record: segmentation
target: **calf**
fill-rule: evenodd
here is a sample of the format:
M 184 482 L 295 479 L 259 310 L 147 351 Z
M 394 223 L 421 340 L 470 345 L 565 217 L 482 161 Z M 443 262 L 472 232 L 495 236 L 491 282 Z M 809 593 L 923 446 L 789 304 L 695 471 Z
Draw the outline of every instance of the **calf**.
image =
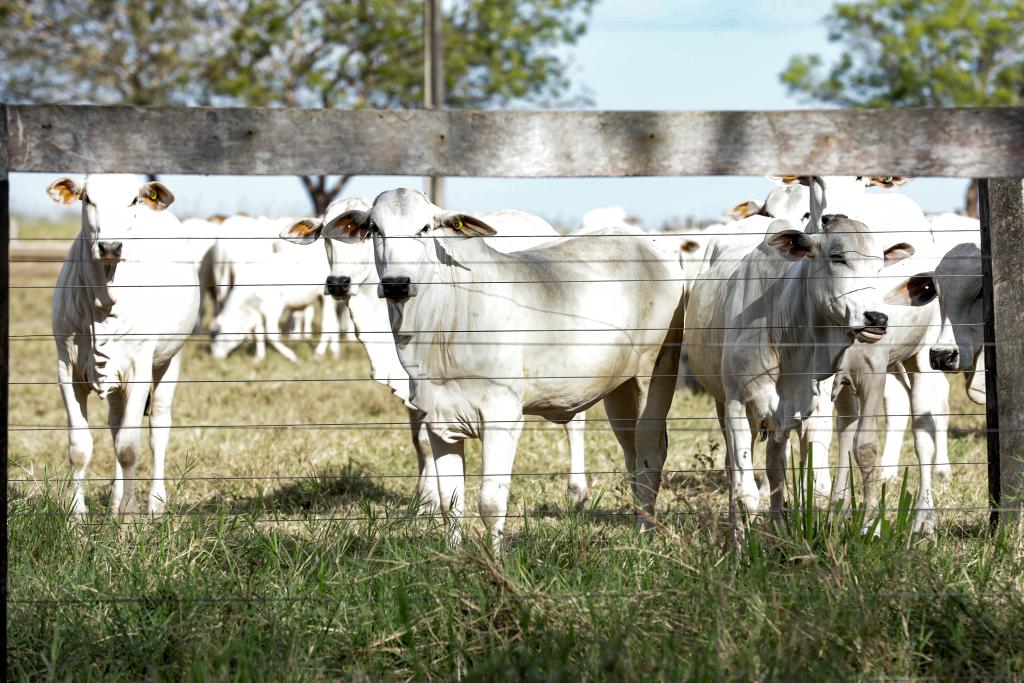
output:
M 562 424 L 603 399 L 644 515 L 652 516 L 667 447 L 666 416 L 673 396 L 681 323 L 681 274 L 675 260 L 644 238 L 612 230 L 553 240 L 538 247 L 505 254 L 478 238 L 497 233 L 486 221 L 468 214 L 441 210 L 418 191 L 399 189 L 380 194 L 369 211 L 350 210 L 311 232 L 331 239 L 353 242 L 372 239 L 381 297 L 387 299 L 391 326 L 400 360 L 411 379 L 410 402 L 422 411 L 437 471 L 441 506 L 452 542 L 459 538 L 464 498 L 463 457 L 465 439 L 480 438 L 483 443 L 483 474 L 479 498 L 480 512 L 494 544 L 501 543 L 514 458 L 525 415 L 537 415 Z
M 159 182 L 142 183 L 133 175 L 89 175 L 81 182 L 63 177 L 47 187 L 50 197 L 60 204 L 82 203 L 81 231 L 70 248 L 58 277 L 52 305 L 52 326 L 57 348 L 57 375 L 69 425 L 69 458 L 72 469 L 75 512 L 85 514 L 84 479 L 94 446 L 87 418 L 87 400 L 91 391 L 108 400 L 108 420 L 113 437 L 116 458 L 110 510 L 125 513 L 138 511 L 135 493 L 136 470 L 141 452 L 141 426 L 148 403 L 150 419 L 150 443 L 153 454 L 153 477 L 148 504 L 149 513 L 159 514 L 165 506 L 164 463 L 171 425 L 171 405 L 180 370 L 181 350 L 198 317 L 199 290 L 196 272 L 180 242 L 185 236 L 177 219 L 166 209 L 174 200 L 172 193 Z
M 730 481 L 730 522 L 737 535 L 745 526 L 739 512 L 757 513 L 760 493 L 753 479 L 752 456 L 755 434 L 768 439 L 767 466 L 772 514 L 781 515 L 785 479 L 788 434 L 813 412 L 817 380 L 826 379 L 837 370 L 840 358 L 855 338 L 872 344 L 886 336 L 888 317 L 880 311 L 881 299 L 873 287 L 863 287 L 863 280 L 877 277 L 884 266 L 913 254 L 911 246 L 900 243 L 887 246 L 863 224 L 843 217 L 826 218 L 821 234 L 808 234 L 793 228 L 790 222 L 757 216 L 745 220 L 759 222 L 768 229 L 760 240 L 737 240 L 728 245 L 720 241 L 709 247 L 703 270 L 695 283 L 687 309 L 685 334 L 692 367 L 703 385 L 714 397 L 725 440 Z M 864 494 L 870 501 L 875 492 L 868 489 Z
M 422 510 L 426 512 L 440 509 L 440 497 L 429 438 L 419 410 L 409 403 L 410 391 L 409 377 L 399 359 L 391 332 L 387 301 L 378 296 L 379 280 L 374 261 L 373 246 L 370 241 L 348 242 L 325 239 L 324 244 L 330 269 L 324 290 L 337 300 L 346 303 L 359 341 L 363 344 L 370 362 L 372 379 L 387 387 L 408 409 L 413 443 L 419 466 L 417 490 Z M 492 239 L 492 247 L 503 252 L 541 244 L 557 237 L 558 233 L 542 219 L 519 211 L 499 211 L 478 216 L 501 233 L 515 236 Z M 585 469 L 584 444 L 585 412 L 580 412 L 565 425 L 569 442 L 570 468 L 568 491 L 571 502 L 578 507 L 585 501 L 588 491 Z M 308 244 L 315 240 L 319 226 L 330 223 L 349 210 L 369 211 L 371 205 L 363 198 L 342 198 L 329 205 L 322 220 L 309 219 L 291 226 L 281 237 L 299 244 Z

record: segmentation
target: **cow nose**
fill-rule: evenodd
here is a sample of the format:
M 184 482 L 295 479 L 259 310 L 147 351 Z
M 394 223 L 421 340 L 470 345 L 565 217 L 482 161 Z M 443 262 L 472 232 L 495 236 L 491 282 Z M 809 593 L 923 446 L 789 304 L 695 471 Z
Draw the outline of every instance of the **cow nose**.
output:
M 930 364 L 933 370 L 948 372 L 959 370 L 959 349 L 930 348 L 929 354 Z
M 101 241 L 97 243 L 100 256 L 103 257 L 120 258 L 122 251 L 122 242 L 118 241 Z
M 380 294 L 382 298 L 399 301 L 408 299 L 410 295 L 410 287 L 411 283 L 410 278 L 402 276 L 398 277 L 386 277 L 381 278 Z
M 882 312 L 876 311 L 868 311 L 864 313 L 864 318 L 867 326 L 881 328 L 884 330 L 887 326 L 888 320 L 888 316 Z
M 327 294 L 337 299 L 343 298 L 348 296 L 351 283 L 351 277 L 345 276 L 328 276 L 326 279 L 325 289 Z

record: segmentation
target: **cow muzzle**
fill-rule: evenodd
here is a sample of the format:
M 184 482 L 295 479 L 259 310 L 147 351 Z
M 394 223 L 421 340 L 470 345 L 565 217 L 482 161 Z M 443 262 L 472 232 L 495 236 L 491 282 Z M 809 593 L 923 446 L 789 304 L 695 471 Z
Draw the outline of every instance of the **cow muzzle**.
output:
M 888 322 L 888 316 L 882 312 L 876 311 L 866 311 L 863 316 L 866 325 L 855 330 L 856 335 L 862 342 L 872 343 L 879 340 L 886 334 Z
M 932 347 L 929 351 L 929 359 L 932 370 L 947 372 L 955 372 L 959 370 L 960 364 L 960 357 L 959 350 L 955 348 Z
M 403 301 L 415 295 L 415 290 L 409 277 L 400 276 L 396 277 L 386 276 L 388 277 L 382 277 L 378 289 L 378 297 L 392 301 Z
M 325 288 L 324 292 L 337 300 L 345 299 L 350 296 L 351 284 L 351 277 L 345 276 L 335 276 L 331 275 L 326 278 Z
M 98 241 L 97 246 L 98 254 L 101 260 L 112 261 L 120 261 L 122 252 L 122 242 L 118 241 Z

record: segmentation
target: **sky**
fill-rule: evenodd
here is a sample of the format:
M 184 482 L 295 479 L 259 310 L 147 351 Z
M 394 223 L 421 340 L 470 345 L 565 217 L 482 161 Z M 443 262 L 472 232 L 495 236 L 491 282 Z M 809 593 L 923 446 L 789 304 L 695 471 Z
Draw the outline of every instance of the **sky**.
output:
M 787 95 L 777 76 L 794 53 L 819 53 L 829 61 L 839 55 L 839 47 L 829 44 L 822 20 L 832 3 L 824 0 L 601 0 L 595 8 L 589 31 L 567 54 L 572 58 L 572 78 L 590 96 L 597 110 L 765 110 L 811 108 L 815 106 Z M 517 179 L 448 178 L 445 204 L 450 208 L 484 211 L 518 207 L 564 225 L 575 225 L 586 210 L 600 206 L 619 205 L 654 229 L 670 218 L 691 215 L 708 220 L 722 216 L 726 209 L 745 199 L 762 199 L 774 185 L 764 177 L 703 177 L 695 178 Z M 178 197 L 173 209 L 179 217 L 239 212 L 277 216 L 309 215 L 310 203 L 297 177 L 172 176 L 160 177 Z M 58 219 L 78 210 L 59 207 L 48 200 L 44 190 L 54 174 L 11 174 L 12 213 Z M 957 179 L 916 179 L 902 188 L 929 213 L 961 209 L 967 183 Z M 371 198 L 381 191 L 399 186 L 424 188 L 421 177 L 355 177 L 344 194 Z

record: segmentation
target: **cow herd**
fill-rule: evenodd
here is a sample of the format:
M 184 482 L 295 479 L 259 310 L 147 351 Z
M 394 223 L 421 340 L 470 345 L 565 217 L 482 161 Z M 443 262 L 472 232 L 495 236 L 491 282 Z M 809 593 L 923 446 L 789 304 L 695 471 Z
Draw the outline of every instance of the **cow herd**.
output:
M 318 218 L 268 220 L 244 216 L 179 222 L 167 209 L 175 197 L 165 185 L 122 175 L 91 175 L 80 181 L 62 177 L 47 188 L 55 202 L 82 205 L 82 230 L 67 254 L 52 302 L 59 380 L 67 415 L 75 511 L 86 512 L 83 484 L 93 445 L 84 409 L 90 392 L 107 399 L 116 458 L 112 511 L 137 512 L 135 485 L 144 414 L 149 414 L 154 466 L 147 510 L 157 514 L 165 508 L 164 463 L 182 346 L 203 325 L 202 302 L 212 301 L 211 353 L 221 359 L 250 338 L 261 360 L 267 344 L 291 360 L 298 360 L 282 339 L 281 320 L 289 318 L 291 335 L 312 336 L 316 304 L 321 307 L 317 354 L 336 352 L 349 324 L 369 356 L 373 379 L 387 386 L 406 407 L 419 468 L 417 499 L 423 514 L 441 513 L 451 542 L 462 537 L 465 440 L 482 441 L 479 512 L 493 543 L 500 547 L 518 442 L 527 415 L 565 425 L 570 453 L 569 495 L 578 504 L 587 497 L 583 437 L 585 410 L 602 401 L 623 456 L 642 527 L 652 522 L 668 448 L 668 418 L 681 364 L 714 399 L 726 446 L 730 523 L 738 536 L 767 495 L 770 515 L 781 521 L 792 432 L 799 436 L 801 464 L 811 469 L 815 498 L 850 503 L 852 463 L 860 471 L 863 501 L 874 510 L 880 483 L 895 476 L 908 416 L 920 467 L 915 530 L 927 534 L 935 525 L 933 479 L 950 477 L 946 438 L 950 389 L 945 373 L 964 373 L 970 399 L 985 402 L 980 257 L 977 220 L 947 214 L 930 217 L 897 189 L 904 179 L 885 177 L 782 177 L 764 202 L 741 202 L 723 221 L 687 235 L 646 234 L 629 224 L 620 210 L 592 210 L 579 230 L 562 236 L 539 217 L 519 211 L 468 213 L 441 209 L 418 190 L 391 189 L 370 202 L 357 198 L 338 199 Z M 755 447 L 765 441 L 766 483 L 756 484 Z M 834 427 L 839 445 L 834 480 L 828 457 Z M 880 418 L 885 418 L 885 450 L 879 449 Z

